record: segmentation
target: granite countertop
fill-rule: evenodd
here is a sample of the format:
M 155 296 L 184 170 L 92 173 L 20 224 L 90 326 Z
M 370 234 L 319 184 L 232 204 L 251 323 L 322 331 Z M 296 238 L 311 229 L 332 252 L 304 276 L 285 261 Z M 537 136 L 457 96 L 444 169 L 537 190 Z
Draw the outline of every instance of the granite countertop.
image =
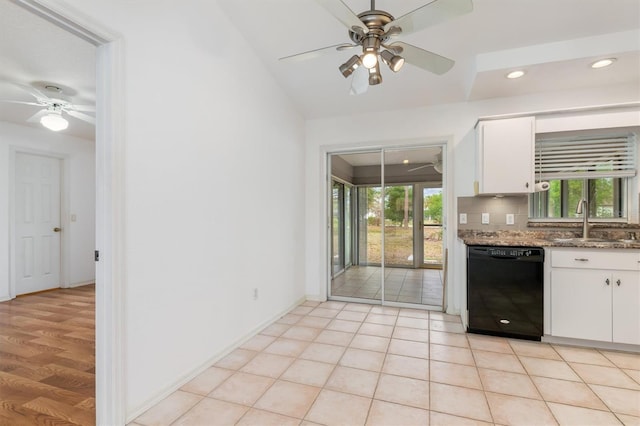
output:
M 512 246 L 551 247 L 567 247 L 590 248 L 619 249 L 640 249 L 640 240 L 626 240 L 626 236 L 614 235 L 603 235 L 595 236 L 586 240 L 581 239 L 575 235 L 561 232 L 545 231 L 497 231 L 491 232 L 481 231 L 459 230 L 458 237 L 463 240 L 466 245 Z

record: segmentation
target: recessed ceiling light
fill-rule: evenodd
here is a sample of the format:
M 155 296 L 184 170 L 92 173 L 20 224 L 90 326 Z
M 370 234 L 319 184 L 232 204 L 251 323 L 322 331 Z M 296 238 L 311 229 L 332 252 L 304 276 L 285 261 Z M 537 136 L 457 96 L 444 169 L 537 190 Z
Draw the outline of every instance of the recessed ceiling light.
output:
M 409 162 L 408 158 L 407 160 L 406 158 L 404 161 L 403 159 L 403 164 L 408 164 Z
M 591 67 L 595 69 L 602 68 L 609 66 L 615 62 L 617 58 L 607 58 L 605 59 L 599 60 L 591 64 Z
M 509 79 L 516 79 L 521 77 L 525 75 L 525 72 L 522 70 L 517 70 L 509 73 L 505 76 Z

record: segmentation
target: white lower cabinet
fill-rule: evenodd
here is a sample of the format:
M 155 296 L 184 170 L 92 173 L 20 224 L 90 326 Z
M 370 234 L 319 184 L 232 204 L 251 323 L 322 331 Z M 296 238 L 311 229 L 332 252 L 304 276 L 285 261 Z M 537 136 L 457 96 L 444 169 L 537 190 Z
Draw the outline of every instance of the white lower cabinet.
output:
M 640 344 L 640 251 L 617 251 L 590 249 L 551 249 L 551 332 L 552 336 L 631 344 Z
M 640 272 L 620 271 L 614 276 L 611 284 L 613 297 L 612 304 L 613 326 L 613 342 L 635 344 L 640 344 Z

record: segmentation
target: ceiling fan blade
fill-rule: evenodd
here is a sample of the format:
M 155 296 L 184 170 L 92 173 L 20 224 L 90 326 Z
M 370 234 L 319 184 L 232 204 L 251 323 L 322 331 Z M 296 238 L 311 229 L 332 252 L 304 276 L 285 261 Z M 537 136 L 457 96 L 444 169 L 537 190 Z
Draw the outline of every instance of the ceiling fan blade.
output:
M 407 170 L 407 172 L 411 172 L 425 168 L 432 166 L 432 164 L 428 164 L 420 166 Z
M 369 85 L 369 73 L 368 69 L 363 66 L 359 66 L 353 73 L 351 82 L 350 95 L 357 95 L 365 93 L 368 89 Z
M 42 117 L 46 115 L 48 112 L 47 108 L 39 111 L 26 120 L 27 122 L 34 123 L 38 123 Z
M 297 62 L 316 58 L 334 51 L 341 50 L 345 47 L 352 45 L 341 44 L 337 44 L 339 45 L 334 45 L 312 50 L 280 58 L 279 61 L 292 62 Z
M 451 69 L 456 62 L 451 59 L 447 58 L 403 42 L 395 42 L 389 45 L 396 53 L 404 58 L 408 63 L 436 74 L 441 75 L 445 73 Z
M 96 124 L 95 118 L 84 113 L 72 110 L 66 110 L 66 113 L 71 116 L 94 125 Z
M 440 23 L 455 17 L 471 12 L 473 8 L 472 0 L 436 0 L 402 16 L 387 24 L 384 28 L 385 32 L 394 27 L 402 29 L 402 34 L 406 34 L 421 30 Z
M 0 99 L 0 102 L 7 103 L 22 104 L 26 105 L 39 106 L 43 106 L 45 105 L 33 102 L 18 101 L 12 100 L 8 100 Z
M 46 95 L 39 90 L 35 88 L 30 86 L 17 83 L 10 83 L 21 89 L 27 92 L 37 99 L 40 100 L 50 100 L 49 96 Z
M 96 110 L 95 106 L 93 105 L 81 105 L 74 104 L 70 105 L 70 108 L 75 111 L 91 112 L 95 112 Z
M 348 6 L 341 0 L 315 0 L 315 1 L 349 29 L 357 33 L 365 34 L 369 32 L 368 28 Z

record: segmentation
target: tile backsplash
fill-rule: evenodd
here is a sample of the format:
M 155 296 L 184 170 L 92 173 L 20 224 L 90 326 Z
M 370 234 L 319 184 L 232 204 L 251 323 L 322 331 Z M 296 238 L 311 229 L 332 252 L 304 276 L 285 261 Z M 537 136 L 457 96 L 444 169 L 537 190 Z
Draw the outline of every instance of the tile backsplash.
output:
M 458 197 L 458 215 L 456 218 L 459 230 L 484 230 L 488 231 L 503 230 L 526 230 L 528 221 L 528 195 L 519 195 L 517 196 L 491 197 Z M 482 224 L 482 213 L 489 213 L 489 224 Z M 507 225 L 507 214 L 514 214 L 514 225 Z M 460 224 L 460 213 L 465 213 L 467 216 L 467 224 Z

